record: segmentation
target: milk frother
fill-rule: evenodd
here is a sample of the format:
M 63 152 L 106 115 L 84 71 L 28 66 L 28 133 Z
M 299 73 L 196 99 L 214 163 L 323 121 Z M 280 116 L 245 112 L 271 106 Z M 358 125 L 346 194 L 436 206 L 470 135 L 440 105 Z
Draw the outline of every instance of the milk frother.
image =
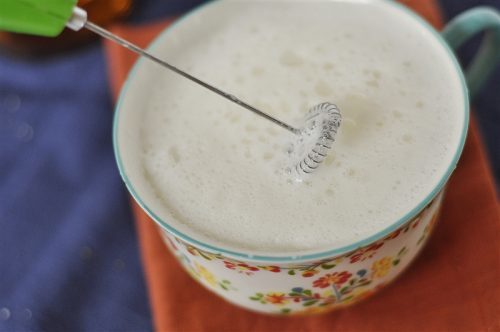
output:
M 339 109 L 333 104 L 328 102 L 321 103 L 312 107 L 306 115 L 303 126 L 299 128 L 294 127 L 250 105 L 235 96 L 199 79 L 153 55 L 143 49 L 97 25 L 88 20 L 86 11 L 76 6 L 77 0 L 1 0 L 0 5 L 0 29 L 16 32 L 51 37 L 59 35 L 65 27 L 77 31 L 85 28 L 126 48 L 174 72 L 179 75 L 260 116 L 289 131 L 295 135 L 295 140 L 288 152 L 292 157 L 292 165 L 288 168 L 288 172 L 296 172 L 300 175 L 312 173 L 320 164 L 324 160 L 334 141 L 342 119 Z

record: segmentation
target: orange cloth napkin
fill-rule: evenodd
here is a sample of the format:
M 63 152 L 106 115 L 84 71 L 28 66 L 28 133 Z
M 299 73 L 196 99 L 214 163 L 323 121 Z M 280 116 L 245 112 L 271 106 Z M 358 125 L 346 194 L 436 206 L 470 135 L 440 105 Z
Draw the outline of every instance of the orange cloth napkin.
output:
M 246 311 L 229 304 L 206 290 L 188 276 L 163 244 L 154 224 L 131 199 L 136 221 L 155 329 L 161 331 L 349 331 L 500 331 L 500 216 L 491 173 L 486 162 L 484 150 L 478 136 L 476 125 L 473 120 L 462 158 L 449 184 L 441 218 L 429 243 L 410 269 L 393 284 L 379 294 L 353 307 L 318 316 L 285 318 L 266 316 Z M 116 96 L 131 66 L 136 58 L 132 53 L 111 43 L 107 43 L 106 47 L 113 90 Z M 115 27 L 114 32 L 142 46 L 146 46 L 170 21 L 141 27 Z M 435 2 L 430 0 L 401 1 L 427 18 L 436 28 L 441 26 L 440 14 Z

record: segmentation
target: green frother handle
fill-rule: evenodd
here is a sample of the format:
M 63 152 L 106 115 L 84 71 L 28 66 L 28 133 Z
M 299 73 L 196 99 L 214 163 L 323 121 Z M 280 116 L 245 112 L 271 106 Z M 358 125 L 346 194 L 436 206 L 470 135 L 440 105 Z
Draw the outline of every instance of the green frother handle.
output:
M 60 34 L 71 17 L 76 4 L 77 0 L 0 0 L 0 30 L 51 37 L 56 36 Z

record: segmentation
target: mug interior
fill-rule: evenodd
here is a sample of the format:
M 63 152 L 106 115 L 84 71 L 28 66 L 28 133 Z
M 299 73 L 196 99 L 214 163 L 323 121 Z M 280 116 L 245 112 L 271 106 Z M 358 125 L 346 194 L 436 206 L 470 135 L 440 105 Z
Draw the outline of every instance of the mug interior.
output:
M 457 110 L 462 116 L 462 127 L 458 145 L 453 147 L 454 151 L 452 161 L 438 183 L 428 195 L 403 217 L 396 221 L 386 228 L 359 241 L 327 250 L 307 252 L 299 252 L 291 254 L 272 254 L 264 255 L 226 248 L 201 241 L 191 234 L 188 229 L 175 226 L 159 217 L 144 198 L 145 190 L 138 181 L 134 179 L 132 174 L 140 172 L 139 165 L 134 159 L 135 154 L 126 152 L 132 149 L 139 149 L 138 140 L 133 139 L 133 133 L 127 129 L 127 123 L 136 123 L 140 117 L 140 112 L 132 112 L 133 107 L 126 107 L 132 102 L 128 99 L 131 94 L 139 98 L 147 93 L 149 86 L 136 84 L 138 74 L 145 75 L 143 71 L 157 70 L 157 66 L 147 69 L 142 58 L 137 61 L 127 79 L 119 98 L 115 113 L 113 132 L 114 151 L 120 173 L 130 193 L 146 213 L 165 230 L 184 241 L 201 249 L 218 253 L 237 259 L 254 260 L 264 262 L 288 262 L 320 259 L 342 254 L 370 244 L 386 236 L 415 217 L 443 188 L 454 169 L 464 146 L 468 126 L 469 106 L 467 88 L 463 74 L 454 54 L 440 35 L 426 22 L 416 14 L 404 6 L 392 1 L 384 1 L 385 5 L 399 15 L 405 15 L 409 21 L 416 22 L 423 33 L 427 34 L 430 43 L 438 43 L 455 69 L 456 74 L 461 83 L 463 102 L 463 110 Z M 207 7 L 217 6 L 221 1 L 212 1 L 197 8 L 178 20 L 158 36 L 148 49 L 152 53 L 168 38 L 172 31 L 178 31 L 185 24 L 198 24 L 199 13 L 204 11 Z M 212 17 L 213 21 L 217 17 Z

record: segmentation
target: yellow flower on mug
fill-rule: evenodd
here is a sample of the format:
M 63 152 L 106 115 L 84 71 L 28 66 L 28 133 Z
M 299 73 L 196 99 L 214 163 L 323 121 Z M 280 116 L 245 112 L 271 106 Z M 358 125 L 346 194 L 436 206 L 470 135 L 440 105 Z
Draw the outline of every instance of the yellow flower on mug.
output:
M 372 264 L 372 270 L 374 279 L 375 278 L 380 278 L 386 276 L 389 272 L 392 266 L 392 258 L 390 257 L 385 257 L 381 259 L 376 261 Z
M 216 279 L 214 275 L 204 267 L 195 262 L 196 272 L 200 278 L 204 280 L 210 285 L 213 287 L 214 287 L 218 284 Z

